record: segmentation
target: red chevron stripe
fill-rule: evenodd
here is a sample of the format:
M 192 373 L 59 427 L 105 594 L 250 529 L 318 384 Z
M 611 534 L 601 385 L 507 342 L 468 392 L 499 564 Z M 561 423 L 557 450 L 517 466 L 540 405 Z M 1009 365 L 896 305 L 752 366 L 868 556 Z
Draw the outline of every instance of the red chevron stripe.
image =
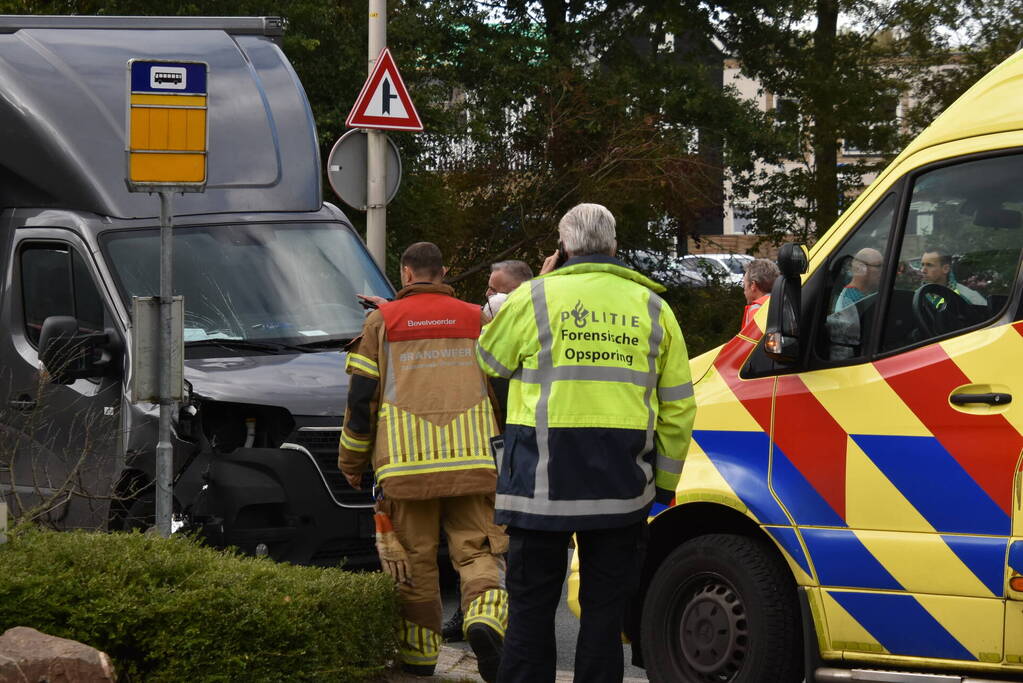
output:
M 775 423 L 774 442 L 814 488 L 841 518 L 845 520 L 847 434 L 844 430 L 797 375 L 779 376 L 776 400 L 776 415 L 781 417 Z
M 785 417 L 775 425 L 774 442 L 840 517 L 844 520 L 847 434 L 796 375 L 778 377 L 778 414 Z M 771 433 L 771 397 L 773 378 L 742 381 L 737 374 L 755 346 L 746 341 L 734 337 L 722 350 L 715 362 L 719 372 L 737 398 L 750 413 L 766 433 Z
M 1007 515 L 1012 515 L 1012 491 L 1013 469 L 1023 448 L 1023 437 L 1001 414 L 989 415 L 966 414 L 952 408 L 948 401 L 949 394 L 957 387 L 979 381 L 996 381 L 997 377 L 970 379 L 938 344 L 933 345 L 875 362 L 875 366 L 891 387 L 949 453 Z
M 766 433 L 770 434 L 771 424 L 771 408 L 773 384 L 773 378 L 746 380 L 739 379 L 739 371 L 756 346 L 747 340 L 734 336 L 722 349 L 713 363 L 723 379 L 736 397 Z

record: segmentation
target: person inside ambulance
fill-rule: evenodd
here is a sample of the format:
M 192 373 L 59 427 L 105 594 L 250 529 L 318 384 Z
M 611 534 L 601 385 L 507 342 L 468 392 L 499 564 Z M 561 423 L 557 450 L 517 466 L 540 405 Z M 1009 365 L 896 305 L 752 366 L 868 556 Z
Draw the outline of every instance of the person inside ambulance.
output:
M 834 311 L 839 311 L 860 301 L 877 292 L 880 282 L 883 263 L 883 256 L 879 250 L 869 247 L 863 247 L 851 259 L 851 280 L 841 291 L 834 304 Z
M 957 294 L 968 303 L 975 306 L 986 306 L 987 302 L 982 295 L 957 281 L 952 269 L 952 259 L 949 253 L 943 246 L 927 246 L 921 258 L 921 274 L 923 286 L 936 285 L 946 288 Z M 937 307 L 942 306 L 943 298 L 937 293 L 927 293 L 928 299 Z

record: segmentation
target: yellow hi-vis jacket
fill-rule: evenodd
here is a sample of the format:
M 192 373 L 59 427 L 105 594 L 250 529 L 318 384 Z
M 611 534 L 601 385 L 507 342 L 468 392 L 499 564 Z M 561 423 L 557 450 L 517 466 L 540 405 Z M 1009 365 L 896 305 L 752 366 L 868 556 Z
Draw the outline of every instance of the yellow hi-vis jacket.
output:
M 578 530 L 624 526 L 645 518 L 653 502 L 671 504 L 690 441 L 695 409 L 687 352 L 675 315 L 656 293 L 665 289 L 607 255 L 571 258 L 563 267 L 518 287 L 483 331 L 477 345 L 477 359 L 486 373 L 510 379 L 506 432 L 498 464 L 497 523 L 542 530 Z

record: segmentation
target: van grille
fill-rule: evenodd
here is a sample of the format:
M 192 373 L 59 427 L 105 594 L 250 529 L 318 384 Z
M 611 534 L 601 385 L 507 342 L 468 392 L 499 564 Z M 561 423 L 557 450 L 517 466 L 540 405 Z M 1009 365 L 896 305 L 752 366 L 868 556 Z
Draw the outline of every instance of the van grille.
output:
M 291 435 L 289 441 L 305 448 L 311 453 L 335 498 L 343 504 L 362 504 L 367 505 L 372 503 L 372 488 L 373 478 L 371 473 L 364 474 L 362 482 L 362 490 L 356 490 L 350 487 L 337 465 L 341 429 L 300 428 Z

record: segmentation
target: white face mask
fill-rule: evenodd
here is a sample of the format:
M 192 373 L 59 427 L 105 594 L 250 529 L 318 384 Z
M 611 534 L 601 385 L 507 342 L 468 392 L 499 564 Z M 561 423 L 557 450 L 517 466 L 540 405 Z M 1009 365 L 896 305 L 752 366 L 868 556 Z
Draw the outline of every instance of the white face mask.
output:
M 487 302 L 483 306 L 483 311 L 491 320 L 495 317 L 502 304 L 507 300 L 509 294 L 501 293 L 497 293 L 488 298 Z

